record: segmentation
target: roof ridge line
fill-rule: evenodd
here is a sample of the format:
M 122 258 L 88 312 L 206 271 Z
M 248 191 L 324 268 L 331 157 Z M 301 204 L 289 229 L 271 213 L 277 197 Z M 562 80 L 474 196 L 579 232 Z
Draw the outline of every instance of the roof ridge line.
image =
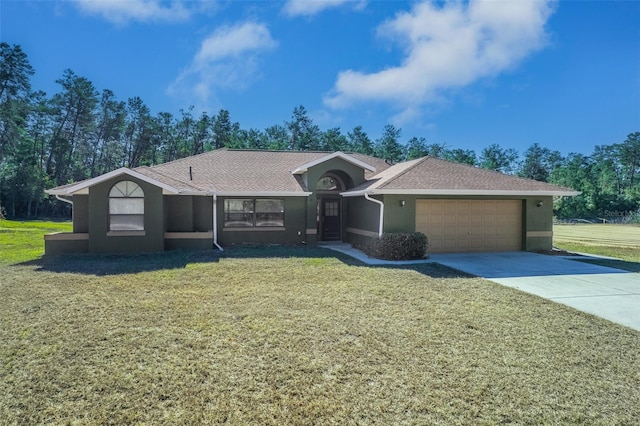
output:
M 420 161 L 416 161 L 412 166 L 406 168 L 392 177 L 386 180 L 379 188 L 382 188 L 394 181 L 402 176 L 407 173 L 418 165 L 422 163 L 431 157 L 429 156 L 428 155 L 418 159 Z M 396 165 L 399 165 L 407 162 L 417 160 L 416 159 L 412 160 L 405 161 L 401 163 L 397 163 Z
M 570 190 L 574 190 L 571 188 L 544 181 L 540 181 L 535 179 L 523 177 L 516 174 L 512 174 L 503 172 L 497 170 L 484 168 L 478 165 L 473 165 L 466 163 L 462 163 L 447 159 L 438 157 L 432 157 L 441 161 L 460 165 L 465 166 L 472 169 L 480 170 L 499 175 L 514 178 L 519 180 L 528 181 L 534 181 L 540 183 L 554 186 L 559 187 Z
M 228 151 L 229 149 L 225 147 L 221 147 L 223 148 L 219 148 L 212 150 L 204 152 L 198 154 L 190 155 L 189 156 L 176 159 L 166 162 L 157 164 L 150 166 L 146 166 L 152 169 L 153 169 L 157 167 L 166 165 L 178 162 L 183 161 L 197 157 L 207 155 L 209 155 L 216 152 L 225 150 Z

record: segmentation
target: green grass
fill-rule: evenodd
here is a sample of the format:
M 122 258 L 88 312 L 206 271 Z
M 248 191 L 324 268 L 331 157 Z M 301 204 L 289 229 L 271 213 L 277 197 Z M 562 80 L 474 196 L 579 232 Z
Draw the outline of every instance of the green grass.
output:
M 0 219 L 0 265 L 17 263 L 39 258 L 44 254 L 44 235 L 49 233 L 58 232 L 72 232 L 72 222 L 30 221 L 13 221 Z
M 55 259 L 33 259 L 19 265 L 0 264 L 0 424 L 248 424 L 281 425 L 330 424 L 637 424 L 640 417 L 640 333 L 555 303 L 436 265 L 396 268 L 366 267 L 348 258 L 320 248 L 269 248 L 231 249 L 220 255 L 210 251 L 190 251 L 128 256 L 67 256 Z
M 602 224 L 600 225 L 554 225 L 554 245 L 560 249 L 572 252 L 591 254 L 616 258 L 620 260 L 598 259 L 589 259 L 583 261 L 635 272 L 640 272 L 640 225 L 622 225 Z

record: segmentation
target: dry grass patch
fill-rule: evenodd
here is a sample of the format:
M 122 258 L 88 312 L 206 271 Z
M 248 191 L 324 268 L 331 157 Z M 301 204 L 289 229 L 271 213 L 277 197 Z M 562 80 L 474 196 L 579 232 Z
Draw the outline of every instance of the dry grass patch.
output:
M 640 333 L 572 309 L 479 279 L 462 276 L 442 267 L 425 265 L 414 269 L 364 267 L 324 250 L 298 250 L 299 257 L 291 257 L 288 248 L 232 250 L 227 257 L 211 258 L 209 253 L 165 253 L 137 259 L 157 264 L 137 273 L 121 273 L 118 266 L 129 262 L 128 257 L 69 257 L 62 262 L 0 267 L 0 419 L 9 424 L 297 424 L 443 424 L 550 423 L 635 424 L 640 418 Z
M 588 245 L 607 247 L 627 247 L 636 249 L 640 247 L 640 225 L 600 224 L 578 224 L 564 225 L 554 224 L 554 243 L 578 243 Z
M 591 259 L 581 259 L 587 262 L 640 273 L 640 225 L 599 224 L 577 224 L 575 225 L 554 225 L 554 245 L 561 249 L 569 251 L 616 258 L 621 260 Z

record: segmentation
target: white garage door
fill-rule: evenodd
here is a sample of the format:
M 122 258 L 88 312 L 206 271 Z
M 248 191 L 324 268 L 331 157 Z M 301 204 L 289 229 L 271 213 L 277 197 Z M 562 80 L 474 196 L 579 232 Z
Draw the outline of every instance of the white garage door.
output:
M 518 200 L 416 200 L 416 230 L 426 234 L 429 241 L 429 253 L 461 252 L 518 251 L 522 249 L 522 201 Z

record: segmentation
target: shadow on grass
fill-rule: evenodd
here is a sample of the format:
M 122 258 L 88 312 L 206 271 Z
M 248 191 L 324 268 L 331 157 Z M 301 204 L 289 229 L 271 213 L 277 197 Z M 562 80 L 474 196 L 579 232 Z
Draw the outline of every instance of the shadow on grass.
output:
M 469 277 L 469 275 L 436 263 L 427 263 L 411 265 L 399 265 L 369 266 L 347 255 L 321 247 L 293 246 L 234 246 L 226 249 L 222 252 L 215 250 L 177 250 L 152 253 L 118 254 L 67 254 L 56 256 L 44 256 L 38 259 L 17 264 L 17 266 L 32 266 L 37 271 L 42 271 L 60 273 L 75 273 L 99 276 L 129 274 L 162 270 L 183 269 L 189 264 L 206 263 L 218 263 L 221 259 L 298 258 L 334 258 L 346 265 L 360 267 L 369 267 L 405 270 L 412 270 L 436 278 L 450 278 Z
M 575 258 L 574 260 L 582 262 L 589 263 L 631 272 L 640 273 L 640 263 L 636 262 L 632 262 L 623 260 L 609 259 L 583 258 Z
M 220 258 L 219 253 L 211 250 L 178 250 L 169 252 L 130 254 L 66 254 L 54 256 L 44 256 L 38 259 L 17 264 L 17 266 L 34 266 L 36 271 L 41 271 L 61 273 L 74 273 L 101 276 L 109 275 L 132 274 L 144 272 L 185 268 L 187 264 L 217 262 Z

